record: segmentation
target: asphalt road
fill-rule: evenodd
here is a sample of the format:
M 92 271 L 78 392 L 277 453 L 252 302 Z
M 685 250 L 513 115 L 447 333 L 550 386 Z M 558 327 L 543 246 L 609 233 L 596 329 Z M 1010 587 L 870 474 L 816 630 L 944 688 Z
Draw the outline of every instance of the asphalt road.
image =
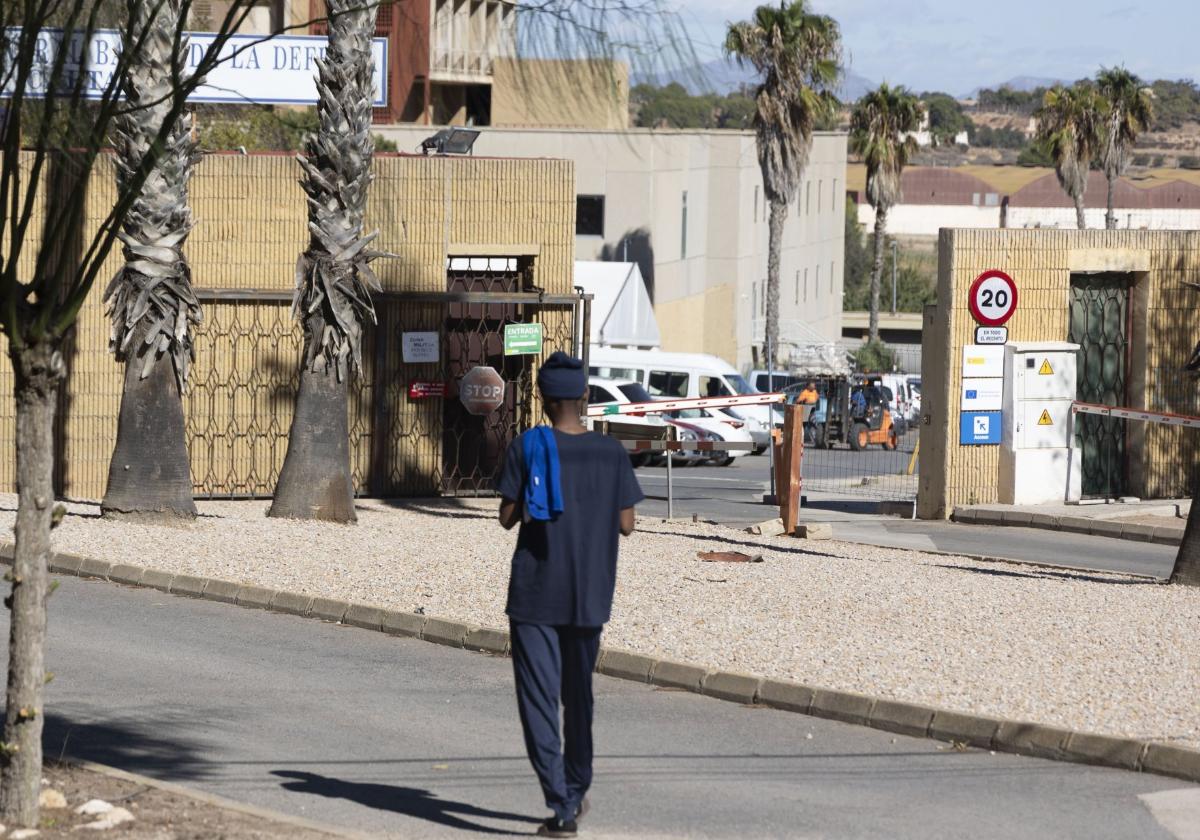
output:
M 1029 528 L 976 526 L 878 515 L 880 486 L 849 481 L 843 493 L 821 492 L 821 485 L 806 471 L 805 485 L 809 503 L 801 512 L 801 521 L 831 522 L 834 538 L 884 547 L 964 554 L 1093 571 L 1110 571 L 1164 578 L 1170 575 L 1177 551 L 1174 547 Z M 778 516 L 778 508 L 762 504 L 763 494 L 769 491 L 768 459 L 748 454 L 727 467 L 708 466 L 673 468 L 675 517 L 698 517 L 740 527 Z M 666 469 L 643 467 L 636 472 L 648 500 L 639 506 L 639 513 L 651 516 L 666 516 Z M 820 452 L 824 459 L 864 457 L 910 457 L 901 453 L 832 451 Z
M 546 812 L 523 753 L 507 660 L 310 620 L 69 578 L 52 597 L 48 663 L 57 676 L 47 689 L 47 755 L 67 754 L 182 783 L 249 803 L 368 832 L 407 838 L 529 834 Z M 1052 838 L 1187 838 L 1188 827 L 1200 824 L 1200 788 L 1162 777 L 970 750 L 959 753 L 935 742 L 597 677 L 596 775 L 585 833 L 593 837 Z

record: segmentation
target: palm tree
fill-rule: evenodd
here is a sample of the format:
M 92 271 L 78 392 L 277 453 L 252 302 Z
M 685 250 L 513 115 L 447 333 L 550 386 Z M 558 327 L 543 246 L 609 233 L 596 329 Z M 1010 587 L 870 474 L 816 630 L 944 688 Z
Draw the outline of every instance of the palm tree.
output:
M 741 65 L 751 65 L 763 78 L 756 91 L 754 125 L 765 196 L 770 204 L 765 343 L 772 362 L 778 352 L 780 259 L 783 228 L 789 205 L 794 198 L 808 157 L 815 124 L 837 106 L 831 89 L 840 74 L 840 29 L 833 18 L 812 13 L 806 0 L 781 0 L 779 7 L 759 5 L 750 21 L 730 23 L 723 49 Z
M 1136 75 L 1122 67 L 1100 70 L 1097 76 L 1097 84 L 1102 101 L 1104 121 L 1104 145 L 1101 157 L 1108 184 L 1105 223 L 1108 230 L 1117 227 L 1113 206 L 1115 181 L 1125 170 L 1129 150 L 1134 146 L 1139 133 L 1147 129 L 1153 120 L 1153 93 Z
M 1096 157 L 1100 144 L 1101 124 L 1100 101 L 1091 83 L 1083 82 L 1070 87 L 1056 86 L 1045 93 L 1042 106 L 1035 112 L 1038 128 L 1038 139 L 1046 145 L 1054 163 L 1058 180 L 1063 189 L 1074 202 L 1078 229 L 1086 229 L 1084 200 L 1091 163 Z
M 306 156 L 301 158 L 311 234 L 308 249 L 298 258 L 293 312 L 302 324 L 304 343 L 300 381 L 286 455 L 269 516 L 320 519 L 341 522 L 356 522 L 349 454 L 348 379 L 362 370 L 361 347 L 364 321 L 376 322 L 371 293 L 381 288 L 368 262 L 382 254 L 366 247 L 378 233 L 363 236 L 363 223 L 373 150 L 371 37 L 374 33 L 377 5 L 359 0 L 328 0 L 329 22 L 328 49 L 317 76 L 319 129 L 306 140 Z
M 874 259 L 870 289 L 868 342 L 879 342 L 879 301 L 888 210 L 901 198 L 901 172 L 918 146 L 911 133 L 919 130 L 922 119 L 922 107 L 918 99 L 903 86 L 891 87 L 884 82 L 879 88 L 864 95 L 855 105 L 850 122 L 850 146 L 852 151 L 862 157 L 867 170 L 866 198 L 875 210 Z
M 162 152 L 121 227 L 125 263 L 109 283 L 103 299 L 109 303 L 112 326 L 110 349 L 126 367 L 117 434 L 102 511 L 105 515 L 172 516 L 196 516 L 181 398 L 194 352 L 191 331 L 201 320 L 201 310 L 191 285 L 190 269 L 181 249 L 193 225 L 188 199 L 188 183 L 197 154 L 189 112 L 177 118 L 165 139 Z M 172 108 L 173 59 L 187 54 L 187 39 L 174 40 L 180 26 L 181 0 L 129 3 L 131 31 L 146 33 L 142 50 L 137 51 L 123 91 L 129 106 L 114 122 L 118 180 L 130 182 Z

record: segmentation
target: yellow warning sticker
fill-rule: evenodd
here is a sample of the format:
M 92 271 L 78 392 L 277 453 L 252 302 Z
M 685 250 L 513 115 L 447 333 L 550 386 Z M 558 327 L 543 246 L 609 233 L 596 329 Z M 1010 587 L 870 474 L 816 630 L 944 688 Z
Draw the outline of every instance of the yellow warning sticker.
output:
M 1054 424 L 1048 410 L 1044 409 L 1039 418 L 1038 423 L 1039 426 L 1049 426 Z
M 1038 371 L 1039 375 L 1049 375 L 1053 374 L 1053 370 L 1050 364 L 1048 359 L 1044 359 L 1041 366 Z

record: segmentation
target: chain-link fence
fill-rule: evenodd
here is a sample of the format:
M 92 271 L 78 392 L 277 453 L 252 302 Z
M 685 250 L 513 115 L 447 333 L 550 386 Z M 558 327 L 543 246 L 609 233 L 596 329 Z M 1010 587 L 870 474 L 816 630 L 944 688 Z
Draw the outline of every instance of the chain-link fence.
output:
M 581 354 L 588 300 L 584 295 L 552 296 L 529 290 L 530 267 L 519 260 L 490 258 L 456 261 L 449 271 L 447 293 L 381 294 L 375 297 L 378 324 L 365 330 L 363 352 L 364 369 L 350 388 L 350 447 L 354 488 L 358 495 L 389 496 L 490 494 L 507 443 L 538 419 L 534 379 L 535 361 L 558 349 Z M 193 479 L 197 498 L 270 497 L 284 460 L 298 383 L 301 333 L 290 312 L 291 294 L 271 291 L 204 290 L 205 320 L 196 337 L 197 357 L 185 403 Z M 467 414 L 458 398 L 457 383 L 466 372 L 478 365 L 492 366 L 507 383 L 502 408 L 484 417 Z M 504 355 L 503 333 L 506 323 L 542 323 L 542 355 Z M 405 363 L 402 337 L 405 332 L 436 332 L 440 346 L 437 362 Z M 417 398 L 408 394 L 413 381 L 445 386 L 445 397 Z
M 916 499 L 919 471 L 919 432 L 916 426 L 896 417 L 896 424 L 887 430 L 883 424 L 866 418 L 851 424 L 846 433 L 829 435 L 818 425 L 806 424 L 805 446 L 801 466 L 804 493 L 822 497 L 912 502 Z

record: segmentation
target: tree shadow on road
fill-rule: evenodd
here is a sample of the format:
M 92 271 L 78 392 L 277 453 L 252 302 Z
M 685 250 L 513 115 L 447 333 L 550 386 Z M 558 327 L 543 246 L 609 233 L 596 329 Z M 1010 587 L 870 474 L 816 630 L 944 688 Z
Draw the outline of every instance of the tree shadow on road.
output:
M 428 790 L 383 784 L 353 782 L 304 771 L 272 770 L 272 775 L 288 780 L 282 783 L 283 788 L 290 791 L 343 799 L 376 809 L 394 812 L 447 827 L 495 835 L 511 835 L 524 833 L 493 828 L 469 821 L 463 817 L 485 818 L 533 824 L 541 822 L 539 818 L 482 808 L 465 803 L 439 798 Z
M 210 763 L 200 756 L 200 745 L 169 734 L 178 729 L 177 723 L 168 718 L 142 719 L 131 721 L 91 719 L 50 712 L 44 718 L 43 747 L 46 760 L 50 761 L 65 757 L 96 762 L 156 777 L 190 780 L 203 779 L 210 775 Z

